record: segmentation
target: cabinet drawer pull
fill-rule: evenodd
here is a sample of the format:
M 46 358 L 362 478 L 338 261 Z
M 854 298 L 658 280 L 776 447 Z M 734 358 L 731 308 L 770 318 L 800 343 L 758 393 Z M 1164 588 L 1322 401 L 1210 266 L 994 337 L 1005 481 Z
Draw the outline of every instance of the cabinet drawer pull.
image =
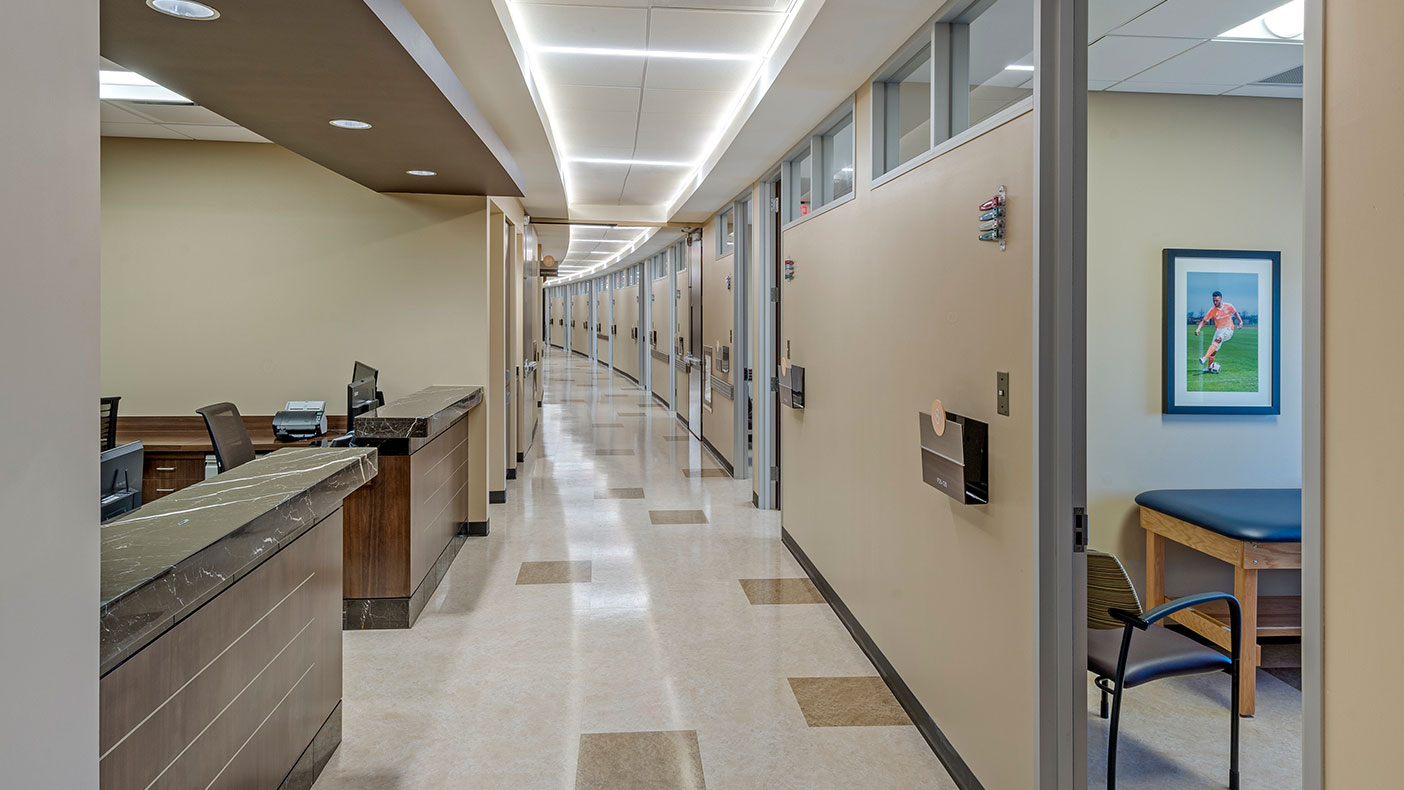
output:
M 159 487 L 155 489 L 159 493 L 168 493 L 176 491 L 178 489 L 172 488 L 159 488 Z
M 171 472 L 176 471 L 176 467 L 156 467 L 155 471 L 160 472 Z

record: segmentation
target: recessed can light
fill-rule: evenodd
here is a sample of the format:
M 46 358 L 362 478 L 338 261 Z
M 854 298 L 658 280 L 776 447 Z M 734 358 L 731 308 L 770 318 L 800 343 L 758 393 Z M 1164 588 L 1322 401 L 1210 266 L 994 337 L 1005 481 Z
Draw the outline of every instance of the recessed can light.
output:
M 372 124 L 362 121 L 350 119 L 335 119 L 330 121 L 329 124 L 339 128 L 355 130 L 363 130 L 372 128 Z
M 219 18 L 220 13 L 212 7 L 193 0 L 146 0 L 148 7 L 161 13 L 183 19 L 199 21 L 211 21 Z
M 410 175 L 426 177 L 438 175 L 436 171 L 428 170 L 409 170 L 405 172 Z

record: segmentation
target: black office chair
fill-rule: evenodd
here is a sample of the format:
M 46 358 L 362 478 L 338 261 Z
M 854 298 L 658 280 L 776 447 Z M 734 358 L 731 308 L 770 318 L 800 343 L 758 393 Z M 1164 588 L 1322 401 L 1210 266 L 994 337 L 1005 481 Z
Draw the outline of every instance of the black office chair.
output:
M 228 471 L 254 459 L 256 455 L 253 444 L 247 429 L 236 407 L 232 403 L 224 402 L 204 407 L 196 411 L 204 418 L 213 446 L 220 472 Z
M 112 449 L 116 446 L 117 418 L 120 396 L 100 398 L 100 452 Z
M 1231 675 L 1231 744 L 1229 789 L 1239 789 L 1239 726 L 1241 630 L 1241 606 L 1232 594 L 1211 592 L 1182 597 L 1144 612 L 1123 566 L 1114 555 L 1089 550 L 1087 557 L 1088 626 L 1087 631 L 1088 669 L 1096 675 L 1096 684 L 1101 692 L 1100 716 L 1110 720 L 1107 766 L 1107 790 L 1115 789 L 1116 760 L 1121 700 L 1124 690 L 1165 678 L 1223 671 Z M 1149 627 L 1177 611 L 1222 599 L 1228 601 L 1232 648 L 1229 656 L 1165 627 Z

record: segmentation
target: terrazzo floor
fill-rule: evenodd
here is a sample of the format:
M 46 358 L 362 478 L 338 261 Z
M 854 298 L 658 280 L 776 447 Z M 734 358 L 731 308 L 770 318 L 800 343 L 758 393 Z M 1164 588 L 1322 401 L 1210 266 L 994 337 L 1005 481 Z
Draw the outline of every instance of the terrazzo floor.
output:
M 750 481 L 731 479 L 667 409 L 655 403 L 640 407 L 638 386 L 593 362 L 552 349 L 543 365 L 544 399 L 540 432 L 503 504 L 491 506 L 491 535 L 469 539 L 413 630 L 345 633 L 343 741 L 316 784 L 316 789 L 404 790 L 438 788 L 952 788 L 956 787 L 833 612 L 805 580 L 803 571 L 781 543 L 778 513 L 753 508 Z M 616 419 L 644 408 L 644 419 Z

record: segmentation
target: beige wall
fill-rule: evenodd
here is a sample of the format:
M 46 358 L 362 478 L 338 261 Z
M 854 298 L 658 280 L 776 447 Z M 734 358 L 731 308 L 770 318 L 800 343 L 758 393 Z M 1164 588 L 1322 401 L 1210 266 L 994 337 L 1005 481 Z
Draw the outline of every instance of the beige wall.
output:
M 806 367 L 806 411 L 781 410 L 784 524 L 856 616 L 987 788 L 1032 788 L 1035 774 L 1035 632 L 1033 444 L 1033 259 L 1032 114 L 1025 114 L 869 192 L 869 124 L 857 123 L 856 198 L 785 231 L 785 256 L 796 261 L 796 279 L 782 284 L 782 339 L 791 342 L 792 362 Z M 951 410 L 989 423 L 992 505 L 961 506 L 921 481 L 918 417 L 939 396 Z M 1002 184 L 1010 189 L 1009 250 L 976 241 L 976 207 Z M 997 416 L 993 381 L 999 369 L 1012 372 L 1013 416 Z M 869 118 L 868 91 L 858 92 L 856 118 Z M 840 309 L 863 320 L 841 321 Z
M 5 380 L 0 389 L 0 417 L 6 449 L 0 456 L 0 602 L 5 627 L 0 644 L 0 784 L 18 788 L 97 788 L 99 539 L 97 430 L 98 366 L 98 101 L 93 71 L 98 50 L 98 3 L 79 2 L 7 4 L 0 32 L 0 93 L 7 106 L 0 118 L 0 257 L 0 333 Z
M 722 378 L 734 383 L 738 382 L 737 370 L 734 364 L 731 374 L 720 374 L 719 357 L 719 345 L 733 345 L 733 356 L 736 350 L 730 334 L 734 331 L 734 313 L 733 292 L 726 289 L 726 277 L 734 275 L 735 256 L 732 252 L 718 258 L 717 251 L 717 223 L 715 217 L 704 226 L 701 254 L 703 262 L 702 271 L 703 335 L 698 346 L 698 356 L 702 356 L 702 349 L 712 347 L 712 379 Z M 703 405 L 701 434 L 727 462 L 734 464 L 734 402 L 713 389 L 710 412 Z M 744 381 L 736 386 L 736 397 L 745 398 Z
M 1120 555 L 1139 587 L 1144 575 L 1144 538 L 1133 499 L 1138 492 L 1155 488 L 1294 487 L 1301 484 L 1302 257 L 1301 252 L 1302 178 L 1301 101 L 1282 99 L 1093 92 L 1089 98 L 1087 284 L 1088 493 L 1094 546 Z M 1169 416 L 1161 414 L 1163 269 L 1161 250 L 1171 247 L 1271 250 L 1282 252 L 1282 412 L 1280 416 Z M 1172 545 L 1167 567 L 1171 593 L 1232 589 L 1232 569 L 1196 552 Z M 1299 587 L 1298 571 L 1268 571 L 1262 578 L 1265 593 L 1295 593 Z M 1226 456 L 1212 457 L 1205 452 L 1211 446 L 1226 448 Z
M 1404 576 L 1398 567 L 1404 548 L 1398 493 L 1404 423 L 1382 407 L 1404 388 L 1404 364 L 1395 344 L 1404 336 L 1404 315 L 1399 306 L 1404 289 L 1404 271 L 1399 264 L 1397 228 L 1404 211 L 1404 158 L 1400 154 L 1400 129 L 1404 127 L 1404 50 L 1397 45 L 1398 32 L 1404 25 L 1404 5 L 1356 0 L 1325 2 L 1323 162 L 1324 390 L 1322 401 L 1324 446 L 1324 647 L 1325 765 L 1327 790 L 1398 786 L 1397 735 L 1404 727 L 1404 685 L 1400 679 L 1400 657 L 1404 652 L 1404 629 L 1391 606 L 1404 597 Z
M 351 363 L 359 359 L 380 369 L 380 385 L 390 400 L 434 384 L 487 384 L 488 378 L 485 199 L 374 193 L 274 145 L 104 138 L 102 144 L 102 386 L 105 393 L 123 396 L 122 413 L 130 415 L 190 415 L 200 406 L 228 399 L 247 414 L 273 414 L 289 399 L 325 399 L 332 414 L 343 413 Z

